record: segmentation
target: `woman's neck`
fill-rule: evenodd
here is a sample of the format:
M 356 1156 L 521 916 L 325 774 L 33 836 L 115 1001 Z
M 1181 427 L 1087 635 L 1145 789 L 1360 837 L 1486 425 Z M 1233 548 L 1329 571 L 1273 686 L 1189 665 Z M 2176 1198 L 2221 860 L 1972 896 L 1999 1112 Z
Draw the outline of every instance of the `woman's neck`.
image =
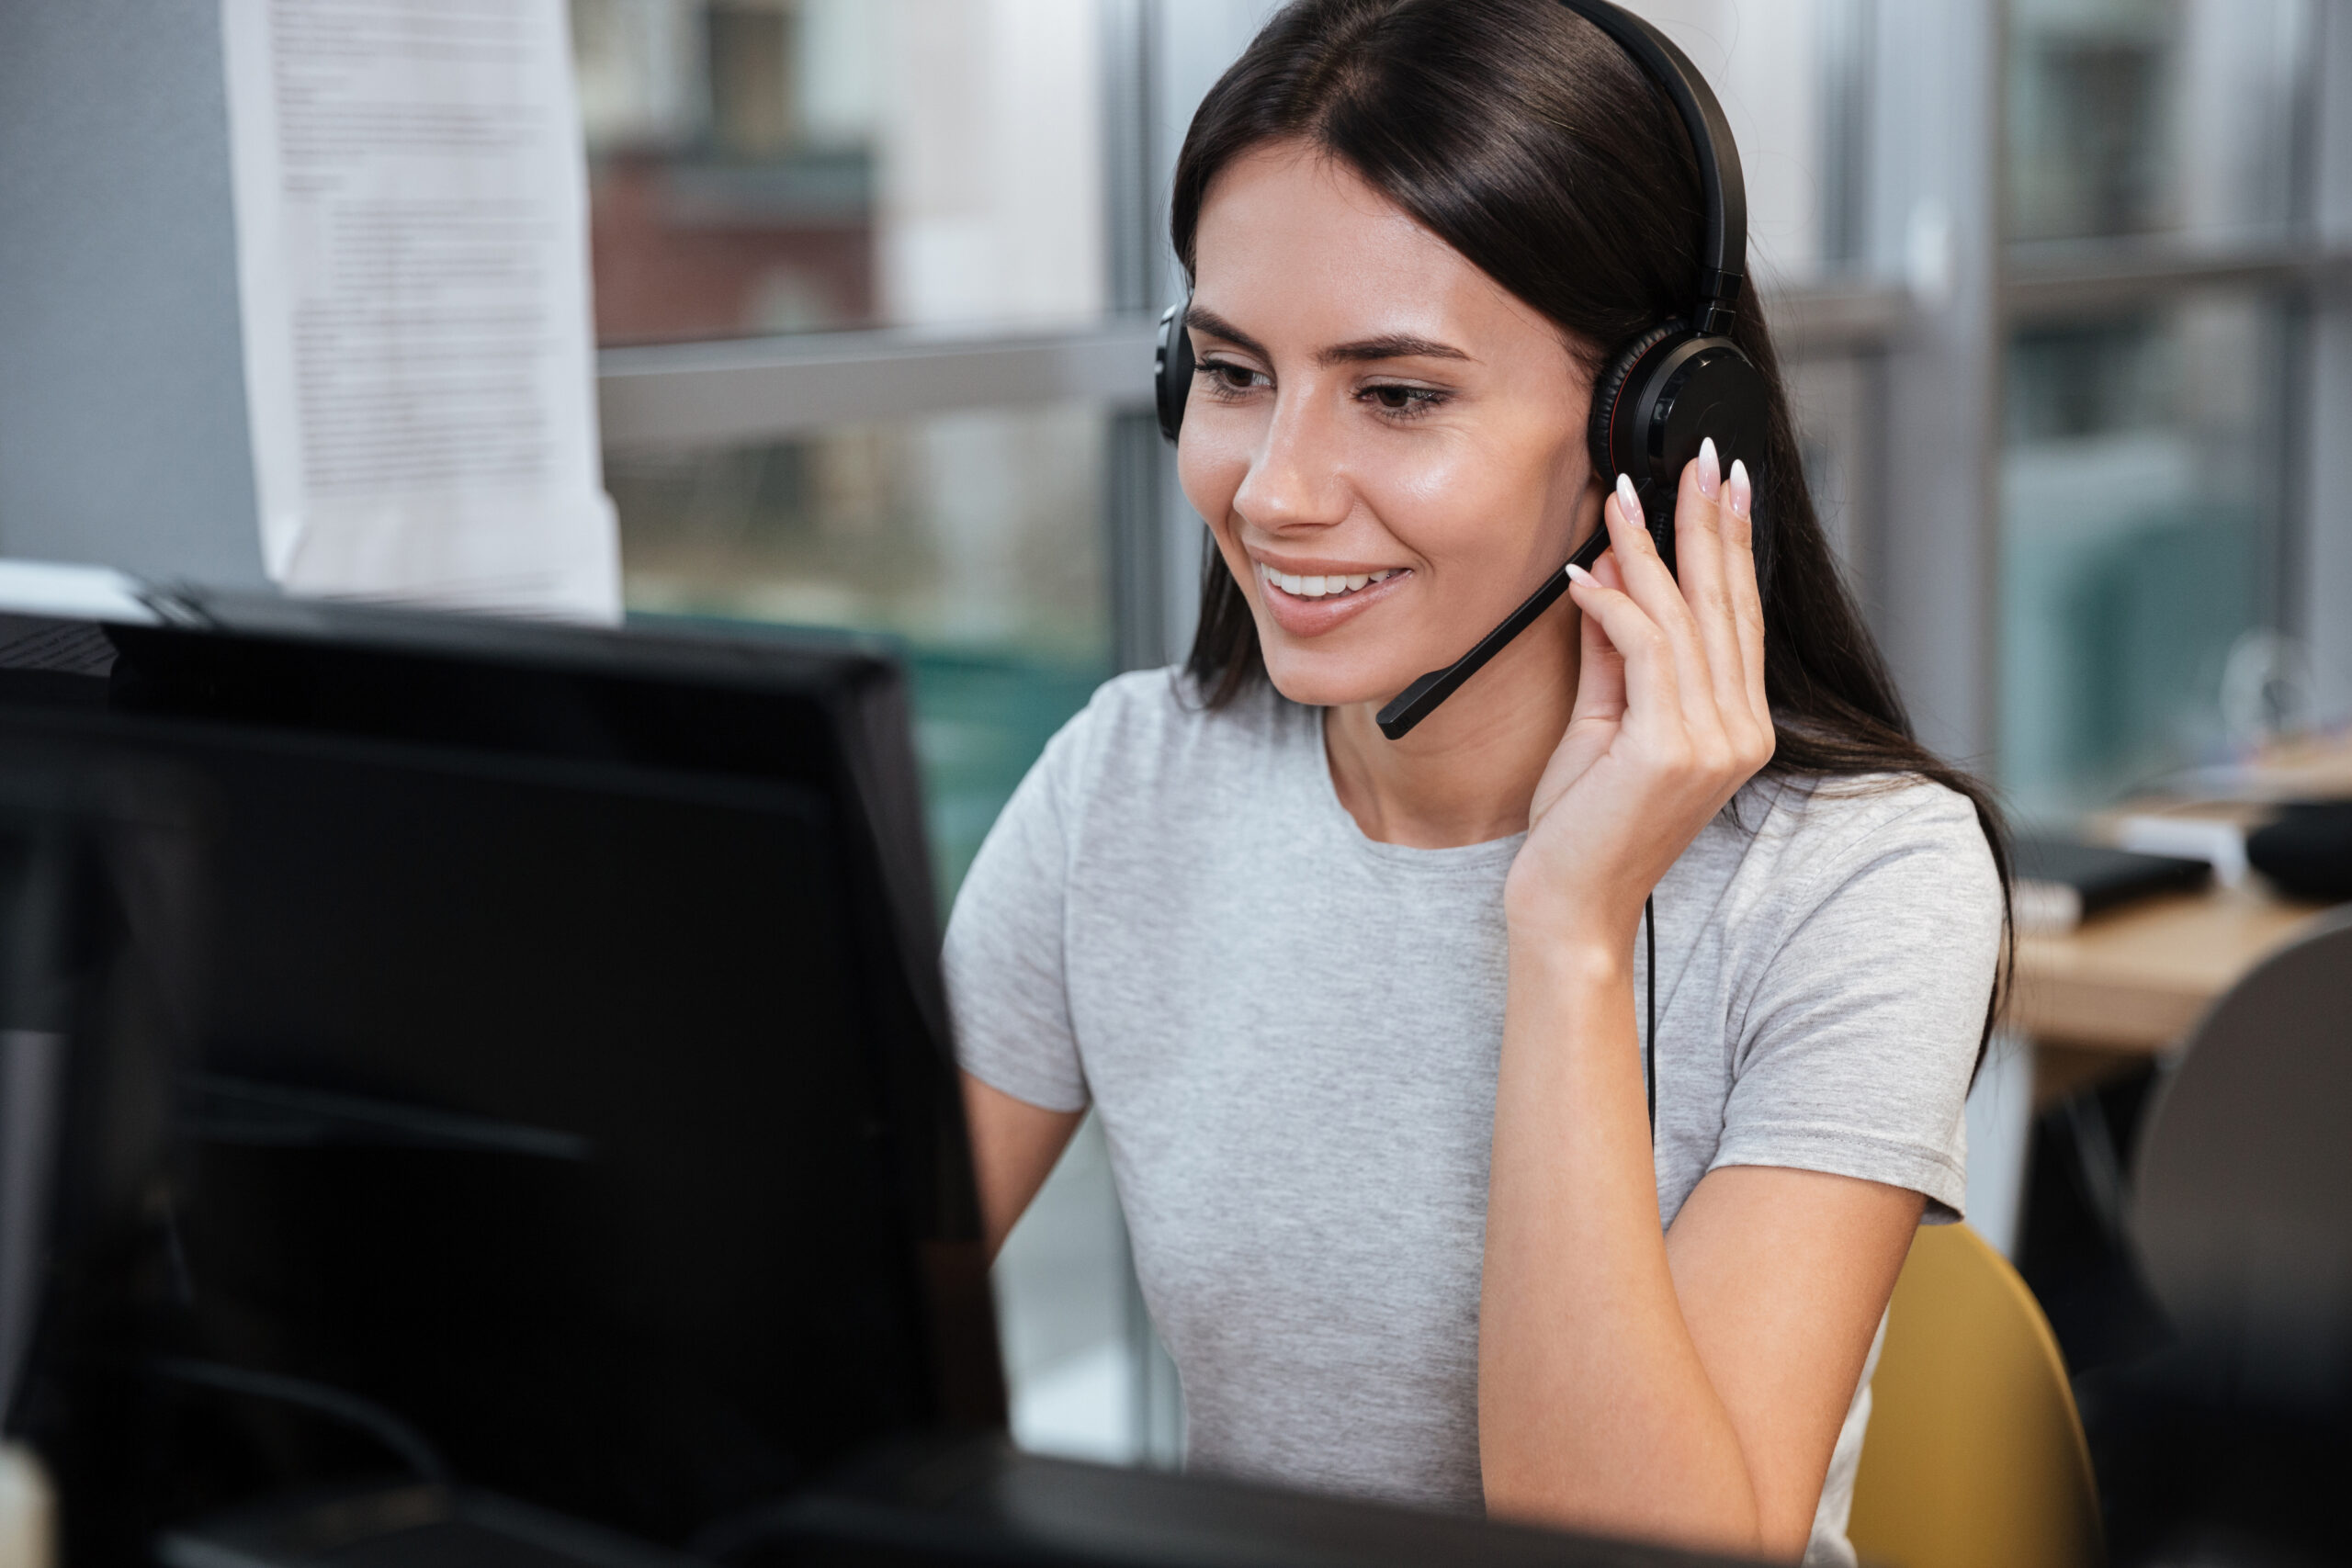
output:
M 1578 617 L 1572 604 L 1563 599 L 1402 740 L 1390 741 L 1376 728 L 1377 704 L 1349 705 L 1326 710 L 1326 750 L 1336 794 L 1366 836 L 1375 840 L 1419 848 L 1442 848 L 1489 841 L 1524 830 L 1536 784 L 1564 733 L 1573 708 L 1579 662 Z

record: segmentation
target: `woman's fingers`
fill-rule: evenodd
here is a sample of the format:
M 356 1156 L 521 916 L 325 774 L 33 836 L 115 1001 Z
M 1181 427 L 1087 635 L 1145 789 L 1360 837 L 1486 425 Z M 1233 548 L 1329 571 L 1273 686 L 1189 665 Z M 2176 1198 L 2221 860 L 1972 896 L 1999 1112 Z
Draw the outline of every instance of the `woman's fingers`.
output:
M 1641 731 L 1666 721 L 1677 731 L 1672 743 L 1692 770 L 1730 793 L 1771 758 L 1774 741 L 1763 676 L 1762 617 L 1752 558 L 1752 485 L 1743 463 L 1724 475 L 1712 441 L 1706 441 L 1699 458 L 1687 465 L 1677 495 L 1676 536 L 1679 579 L 1667 570 L 1645 528 L 1631 480 L 1623 475 L 1605 513 L 1612 547 L 1603 560 L 1622 572 L 1621 591 L 1646 617 L 1674 669 L 1678 708 L 1669 714 L 1645 709 L 1639 681 L 1629 682 L 1629 728 Z
M 1630 477 L 1621 474 L 1608 513 L 1612 553 L 1623 577 L 1623 592 L 1639 605 L 1666 638 L 1678 668 L 1678 686 L 1685 703 L 1696 701 L 1712 705 L 1712 681 L 1695 623 L 1673 575 L 1662 560 L 1650 536 Z
M 1676 514 L 1677 575 L 1707 660 L 1710 690 L 1720 712 L 1727 717 L 1747 709 L 1747 676 L 1731 581 L 1725 535 L 1729 523 L 1719 456 L 1712 439 L 1704 439 L 1698 457 L 1687 467 L 1680 484 Z
M 1595 621 L 1616 654 L 1627 727 L 1656 738 L 1680 740 L 1688 735 L 1678 687 L 1675 653 L 1667 637 L 1635 600 L 1621 587 L 1609 586 L 1583 569 L 1570 566 L 1571 596 L 1588 621 L 1587 637 Z
M 1689 614 L 1673 574 L 1664 563 L 1648 532 L 1641 502 L 1630 476 L 1620 473 L 1603 514 L 1612 550 L 1623 578 L 1623 591 L 1638 604 L 1664 631 L 1690 628 Z
M 1627 591 L 1663 634 L 1676 667 L 1680 710 L 1677 716 L 1690 761 L 1702 773 L 1715 774 L 1730 768 L 1736 751 L 1722 716 L 1709 649 L 1679 585 L 1667 570 L 1644 525 L 1630 479 L 1621 474 L 1611 536 L 1613 551 L 1625 576 Z
M 1626 705 L 1625 660 L 1605 633 L 1599 616 L 1587 613 L 1579 617 L 1580 658 L 1577 690 L 1570 718 L 1571 728 L 1580 722 L 1595 719 L 1616 720 L 1622 718 Z M 1607 589 L 1622 591 L 1622 577 L 1611 556 L 1604 553 L 1596 563 L 1590 578 Z
M 1622 592 L 1626 588 L 1621 564 L 1613 552 L 1603 551 L 1592 569 L 1592 574 L 1603 586 Z
M 1724 485 L 1726 570 L 1731 574 L 1731 597 L 1738 630 L 1744 677 L 1744 694 L 1749 713 L 1765 728 L 1769 740 L 1771 722 L 1765 681 L 1765 626 L 1754 547 L 1752 481 L 1743 462 L 1735 460 Z

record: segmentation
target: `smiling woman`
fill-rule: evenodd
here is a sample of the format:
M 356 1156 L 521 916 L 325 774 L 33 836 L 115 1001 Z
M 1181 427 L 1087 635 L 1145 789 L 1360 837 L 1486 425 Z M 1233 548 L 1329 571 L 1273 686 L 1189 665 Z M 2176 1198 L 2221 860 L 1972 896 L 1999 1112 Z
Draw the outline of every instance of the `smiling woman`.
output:
M 1305 0 L 1283 9 L 1202 105 L 1178 165 L 1173 238 L 1194 279 L 1179 476 L 1215 539 L 1189 665 L 1114 681 L 1054 740 L 989 836 L 957 901 L 945 951 L 988 1225 L 1001 1238 L 1090 1104 L 1101 1115 L 1148 1305 L 1184 1379 L 1192 1464 L 1266 1480 L 1822 1562 L 1851 1562 L 1844 1529 L 1877 1329 L 1916 1223 L 1953 1218 L 1963 1195 L 1961 1107 L 1984 1031 L 2006 919 L 1999 839 L 1981 789 L 1916 744 L 1809 512 L 1768 338 L 1743 297 L 1732 337 L 1766 381 L 1770 417 L 1757 473 L 1702 445 L 1670 495 L 1674 570 L 1654 547 L 1632 479 L 1594 470 L 1586 433 L 1598 370 L 1692 299 L 1702 237 L 1691 151 L 1655 85 L 1614 43 L 1554 0 Z M 1376 726 L 1381 705 L 1479 639 L 1600 529 L 1609 553 L 1419 726 L 1393 742 Z M 1650 1085 L 1635 1019 L 1655 1018 Z M 1758 513 L 1777 541 L 1758 578 Z
M 1230 577 L 1261 614 L 1260 649 L 1277 686 L 1300 703 L 1345 703 L 1451 661 L 1550 573 L 1599 519 L 1600 496 L 1583 453 L 1590 383 L 1560 330 L 1319 147 L 1295 138 L 1264 143 L 1228 164 L 1192 239 L 1198 286 L 1188 315 L 1197 370 L 1178 468 L 1188 496 L 1212 525 Z M 1381 593 L 1310 603 L 1264 574 L 1364 576 L 1391 573 Z M 1572 618 L 1554 615 L 1517 658 L 1573 673 Z M 1427 751 L 1453 745 L 1442 724 L 1419 746 Z M 1464 824 L 1484 838 L 1517 825 Z

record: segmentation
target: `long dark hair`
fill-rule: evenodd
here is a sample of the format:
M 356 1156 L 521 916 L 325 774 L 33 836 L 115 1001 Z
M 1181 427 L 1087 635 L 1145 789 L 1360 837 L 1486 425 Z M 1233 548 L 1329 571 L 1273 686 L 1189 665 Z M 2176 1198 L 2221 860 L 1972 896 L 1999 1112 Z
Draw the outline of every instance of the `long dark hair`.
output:
M 1658 321 L 1688 311 L 1694 293 L 1703 221 L 1697 165 L 1682 126 L 1658 88 L 1605 34 L 1554 0 L 1295 0 L 1274 16 L 1200 105 L 1175 167 L 1171 223 L 1173 246 L 1190 276 L 1201 205 L 1215 176 L 1239 156 L 1272 141 L 1303 141 L 1339 161 L 1527 304 L 1563 328 L 1591 374 Z M 1765 375 L 1770 411 L 1758 504 L 1773 521 L 1767 584 L 1766 684 L 1778 738 L 1770 774 L 1819 781 L 1887 774 L 1933 780 L 1970 799 L 1989 843 L 2004 892 L 2004 944 L 1985 1030 L 1996 1018 L 2008 968 L 2010 864 L 2000 811 L 1986 786 L 1920 745 L 1886 666 L 1845 582 L 1813 507 L 1770 336 L 1750 286 L 1743 288 L 1732 336 Z M 1186 671 L 1206 705 L 1218 708 L 1268 678 L 1249 603 L 1212 544 L 1204 556 L 1200 619 Z

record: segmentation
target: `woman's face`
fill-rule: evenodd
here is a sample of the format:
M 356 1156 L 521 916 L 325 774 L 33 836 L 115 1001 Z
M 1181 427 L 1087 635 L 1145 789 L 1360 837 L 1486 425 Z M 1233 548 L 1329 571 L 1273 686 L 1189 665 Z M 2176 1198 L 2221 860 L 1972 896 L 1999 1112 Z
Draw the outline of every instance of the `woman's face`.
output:
M 1583 441 L 1590 384 L 1559 330 L 1343 166 L 1293 143 L 1275 143 L 1234 162 L 1212 183 L 1198 222 L 1190 327 L 1198 366 L 1178 448 L 1180 479 L 1248 597 L 1273 684 L 1289 699 L 1318 706 L 1385 701 L 1420 674 L 1455 660 L 1543 581 L 1597 522 L 1603 489 L 1592 477 Z

